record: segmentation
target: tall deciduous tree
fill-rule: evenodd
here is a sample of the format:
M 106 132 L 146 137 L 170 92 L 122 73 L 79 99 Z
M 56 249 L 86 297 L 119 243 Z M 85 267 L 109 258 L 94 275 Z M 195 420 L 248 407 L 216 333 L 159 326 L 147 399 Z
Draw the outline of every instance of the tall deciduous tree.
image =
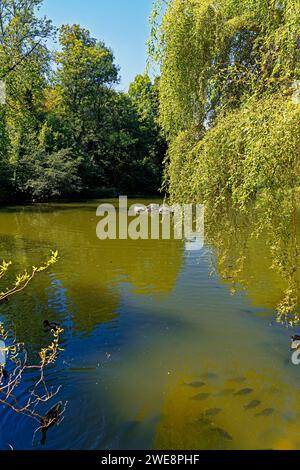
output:
M 37 14 L 37 10 L 42 2 L 38 0 L 2 0 L 0 4 L 0 79 L 4 80 L 6 85 L 6 105 L 2 109 L 3 126 L 8 143 L 6 150 L 6 164 L 10 166 L 13 173 L 13 184 L 18 190 L 19 182 L 19 173 L 22 172 L 21 161 L 24 157 L 31 152 L 36 141 L 39 128 L 39 106 L 46 80 L 49 64 L 49 53 L 45 44 L 53 32 L 51 22 L 45 18 L 40 18 Z
M 0 76 L 5 80 L 7 93 L 6 105 L 0 108 L 0 179 L 2 186 L 2 196 L 6 193 L 17 197 L 39 199 L 80 194 L 99 196 L 104 192 L 117 193 L 121 192 L 138 194 L 158 191 L 161 182 L 160 176 L 165 144 L 160 135 L 157 121 L 158 105 L 158 86 L 152 84 L 148 76 L 138 76 L 129 93 L 117 92 L 115 86 L 118 82 L 118 69 L 112 52 L 104 43 L 93 38 L 89 31 L 77 25 L 64 25 L 59 32 L 60 51 L 52 55 L 48 51 L 46 41 L 54 32 L 50 21 L 37 15 L 41 0 L 7 0 L 0 3 Z M 55 66 L 51 67 L 51 58 L 55 60 Z

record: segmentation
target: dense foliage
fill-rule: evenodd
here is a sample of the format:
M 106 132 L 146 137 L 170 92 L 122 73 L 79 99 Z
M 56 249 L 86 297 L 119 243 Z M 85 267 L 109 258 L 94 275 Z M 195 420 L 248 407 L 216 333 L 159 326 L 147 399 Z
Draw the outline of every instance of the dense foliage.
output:
M 57 34 L 50 21 L 40 16 L 38 10 L 42 0 L 2 0 L 0 4 L 0 79 L 6 84 L 6 103 L 0 106 L 0 162 L 1 200 L 12 198 L 41 200 L 47 198 L 82 194 L 88 196 L 125 192 L 129 194 L 147 194 L 157 192 L 161 184 L 161 169 L 166 147 L 157 123 L 158 107 L 158 83 L 152 83 L 147 75 L 138 76 L 127 93 L 117 92 L 115 86 L 119 80 L 119 71 L 112 52 L 104 43 L 93 38 L 88 31 L 77 25 L 63 25 L 59 32 L 59 47 L 57 53 L 49 53 L 46 41 Z
M 174 200 L 197 200 L 221 202 L 229 196 L 239 205 L 243 205 L 263 190 L 269 190 L 295 187 L 299 185 L 300 117 L 300 102 L 297 90 L 300 71 L 300 0 L 170 0 L 166 2 L 158 0 L 153 13 L 153 39 L 150 52 L 160 61 L 162 73 L 160 83 L 160 120 L 166 135 L 171 142 L 165 181 Z

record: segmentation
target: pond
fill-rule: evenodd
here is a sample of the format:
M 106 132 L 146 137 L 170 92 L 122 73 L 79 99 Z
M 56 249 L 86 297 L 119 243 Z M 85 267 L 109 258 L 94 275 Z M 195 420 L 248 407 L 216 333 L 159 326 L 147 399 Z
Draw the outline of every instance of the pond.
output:
M 291 364 L 290 335 L 298 330 L 278 321 L 277 307 L 291 289 L 297 289 L 299 279 L 298 264 L 290 244 L 271 245 L 265 232 L 251 238 L 253 221 L 224 212 L 221 219 L 208 221 L 204 246 L 189 250 L 183 240 L 140 240 L 100 241 L 96 236 L 98 201 L 80 203 L 50 204 L 9 208 L 0 210 L 0 236 L 1 258 L 14 261 L 12 275 L 44 261 L 52 249 L 59 250 L 60 261 L 47 272 L 36 278 L 25 291 L 0 307 L 1 321 L 15 325 L 18 341 L 26 343 L 32 358 L 50 338 L 41 325 L 45 318 L 63 325 L 62 351 L 57 362 L 47 371 L 47 383 L 54 387 L 62 386 L 57 399 L 67 403 L 64 420 L 48 432 L 43 446 L 37 433 L 33 439 L 36 423 L 1 406 L 0 416 L 0 449 L 85 449 L 300 449 L 299 416 L 300 367 Z M 274 258 L 280 259 L 280 249 L 285 250 L 284 258 L 297 265 L 285 267 L 293 275 L 294 283 L 291 288 L 289 276 L 274 267 Z M 32 376 L 25 377 L 18 391 L 18 399 L 22 400 L 32 384 Z M 298 243 L 298 231 L 292 243 Z

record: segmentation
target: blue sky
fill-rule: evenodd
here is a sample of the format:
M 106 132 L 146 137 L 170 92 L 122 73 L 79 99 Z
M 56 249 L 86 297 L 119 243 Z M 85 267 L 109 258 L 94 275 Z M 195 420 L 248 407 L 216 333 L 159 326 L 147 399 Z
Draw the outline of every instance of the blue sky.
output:
M 104 41 L 106 45 L 112 48 L 115 54 L 116 62 L 121 68 L 121 83 L 119 88 L 123 90 L 127 90 L 129 84 L 138 73 L 143 73 L 146 65 L 146 54 L 147 48 L 146 44 L 149 34 L 149 17 L 151 10 L 152 0 L 45 0 L 40 13 L 47 15 L 53 22 L 56 27 L 67 23 L 72 24 L 77 23 L 90 30 L 93 36 Z

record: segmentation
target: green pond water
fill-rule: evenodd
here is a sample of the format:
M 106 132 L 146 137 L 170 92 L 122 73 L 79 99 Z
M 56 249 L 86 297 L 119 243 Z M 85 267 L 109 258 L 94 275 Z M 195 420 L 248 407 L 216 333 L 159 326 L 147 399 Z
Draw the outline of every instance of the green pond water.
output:
M 32 439 L 37 423 L 4 407 L 0 407 L 0 449 L 99 449 L 300 449 L 300 403 L 299 399 L 300 367 L 292 364 L 289 337 L 298 330 L 276 322 L 276 309 L 290 291 L 297 292 L 299 279 L 297 251 L 299 220 L 284 238 L 273 245 L 264 231 L 257 237 L 251 237 L 254 222 L 243 216 L 235 217 L 229 212 L 214 220 L 207 219 L 204 247 L 188 251 L 186 242 L 177 240 L 114 240 L 100 241 L 96 236 L 98 201 L 81 203 L 55 204 L 8 208 L 0 210 L 0 258 L 15 261 L 11 273 L 1 287 L 12 281 L 15 274 L 34 264 L 41 264 L 55 248 L 59 251 L 60 261 L 48 271 L 37 277 L 23 293 L 0 305 L 0 319 L 7 324 L 14 324 L 18 341 L 26 343 L 31 358 L 50 340 L 41 325 L 44 319 L 58 322 L 63 326 L 62 351 L 57 362 L 47 371 L 47 381 L 52 386 L 62 386 L 57 399 L 67 403 L 63 422 L 49 431 L 43 447 L 38 436 Z M 18 389 L 18 400 L 25 400 L 34 378 L 26 375 Z M 287 260 L 283 272 L 274 267 L 274 260 Z M 48 404 L 41 408 L 41 414 L 50 408 Z

